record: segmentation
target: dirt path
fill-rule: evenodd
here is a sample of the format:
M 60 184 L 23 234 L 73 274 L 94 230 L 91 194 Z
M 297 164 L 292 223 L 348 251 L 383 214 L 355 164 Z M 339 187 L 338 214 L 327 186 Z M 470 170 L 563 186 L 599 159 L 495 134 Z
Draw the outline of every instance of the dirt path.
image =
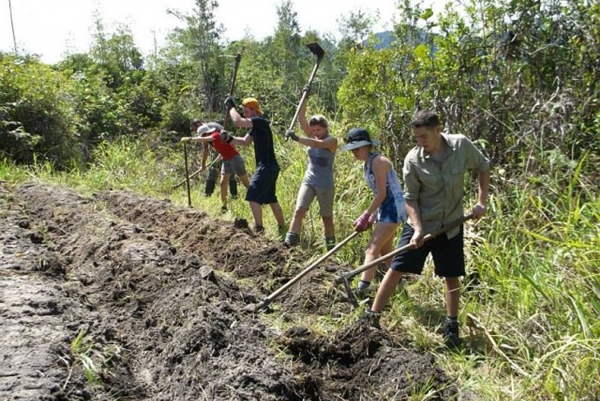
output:
M 319 272 L 295 285 L 274 307 L 285 313 L 286 331 L 270 325 L 270 315 L 245 313 L 244 307 L 263 298 L 295 275 L 310 255 L 275 244 L 237 224 L 213 220 L 201 212 L 124 191 L 107 191 L 86 199 L 65 188 L 31 183 L 15 188 L 2 186 L 1 219 L 0 308 L 2 339 L 0 346 L 0 399 L 15 400 L 310 400 L 401 400 L 427 388 L 435 400 L 451 400 L 458 394 L 455 384 L 436 365 L 432 358 L 408 347 L 403 339 L 391 338 L 386 332 L 355 324 L 323 337 L 300 324 L 303 315 L 341 315 L 350 309 L 326 288 L 332 283 L 332 271 L 341 268 L 329 260 Z

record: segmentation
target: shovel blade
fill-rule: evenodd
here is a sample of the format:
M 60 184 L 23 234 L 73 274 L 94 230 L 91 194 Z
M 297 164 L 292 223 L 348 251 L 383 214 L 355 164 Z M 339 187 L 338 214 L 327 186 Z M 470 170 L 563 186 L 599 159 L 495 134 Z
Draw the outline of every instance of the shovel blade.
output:
M 310 43 L 306 45 L 311 52 L 312 53 L 316 55 L 319 59 L 323 57 L 325 53 L 325 52 L 321 46 L 318 43 L 314 42 L 315 43 Z

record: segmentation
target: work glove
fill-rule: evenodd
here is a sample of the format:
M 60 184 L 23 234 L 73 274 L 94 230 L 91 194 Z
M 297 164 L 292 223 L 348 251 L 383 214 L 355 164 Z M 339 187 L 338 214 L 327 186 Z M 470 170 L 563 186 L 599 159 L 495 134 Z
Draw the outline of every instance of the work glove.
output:
M 226 131 L 224 130 L 220 132 L 220 137 L 221 141 L 229 143 L 233 140 L 233 137 Z
M 354 225 L 355 231 L 360 232 L 362 232 L 368 230 L 372 226 L 374 222 L 374 218 L 372 214 L 365 211 L 355 220 Z
M 191 141 L 191 137 L 182 137 L 180 141 L 183 143 L 187 143 Z
M 303 92 L 309 93 L 311 89 L 311 84 L 306 84 L 303 88 L 302 92 L 305 93 Z
M 299 139 L 298 135 L 292 130 L 288 130 L 285 135 L 286 139 L 291 139 L 294 141 L 298 141 Z
M 228 95 L 225 100 L 224 102 L 227 110 L 229 112 L 231 109 L 236 107 L 235 102 L 232 96 Z

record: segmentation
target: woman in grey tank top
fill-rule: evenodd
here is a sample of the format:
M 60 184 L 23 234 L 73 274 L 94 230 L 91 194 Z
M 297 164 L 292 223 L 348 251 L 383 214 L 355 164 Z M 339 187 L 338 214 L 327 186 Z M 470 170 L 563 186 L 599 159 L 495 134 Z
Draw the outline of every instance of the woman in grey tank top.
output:
M 288 232 L 284 242 L 289 246 L 299 245 L 302 222 L 313 200 L 317 197 L 324 226 L 325 245 L 328 250 L 332 249 L 336 244 L 333 217 L 334 189 L 333 165 L 338 144 L 337 139 L 328 133 L 328 120 L 323 115 L 314 115 L 307 121 L 306 116 L 306 102 L 307 96 L 305 96 L 298 113 L 298 118 L 303 131 L 306 136 L 299 136 L 290 130 L 285 136 L 307 147 L 308 159 L 308 165 L 300 188 L 297 197 L 295 212 Z M 310 87 L 305 87 L 303 91 L 308 91 Z

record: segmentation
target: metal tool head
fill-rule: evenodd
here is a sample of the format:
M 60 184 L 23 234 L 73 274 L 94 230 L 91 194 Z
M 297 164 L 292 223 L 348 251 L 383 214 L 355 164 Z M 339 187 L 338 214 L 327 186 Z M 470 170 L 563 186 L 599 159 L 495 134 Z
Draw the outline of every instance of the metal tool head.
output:
M 355 308 L 359 306 L 359 302 L 351 288 L 349 281 L 344 277 L 343 278 L 343 285 L 346 292 L 346 295 L 347 299 Z
M 325 56 L 325 52 L 323 49 L 318 43 L 314 42 L 315 43 L 310 43 L 306 45 L 311 52 L 311 53 L 315 54 L 318 58 L 319 59 L 323 58 L 324 54 Z

